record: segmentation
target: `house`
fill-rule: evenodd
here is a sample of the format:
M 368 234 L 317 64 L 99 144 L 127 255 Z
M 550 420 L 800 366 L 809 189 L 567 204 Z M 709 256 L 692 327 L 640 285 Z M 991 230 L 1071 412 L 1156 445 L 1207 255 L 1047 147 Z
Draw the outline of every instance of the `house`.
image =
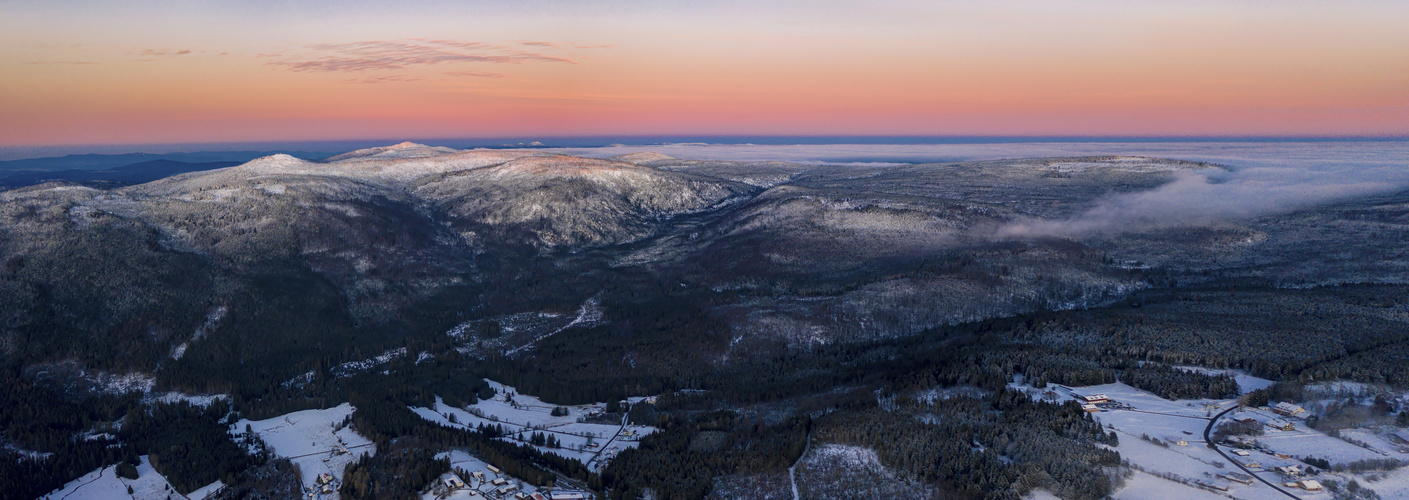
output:
M 492 465 L 488 465 L 487 468 L 492 472 L 496 474 L 501 474 L 501 470 L 498 468 Z
M 587 498 L 583 493 L 577 492 L 560 491 L 551 493 L 550 496 L 551 500 L 584 500 Z
M 1090 404 L 1101 403 L 1110 401 L 1106 395 L 1102 394 L 1096 394 L 1098 395 L 1083 396 L 1082 398 L 1086 403 Z
M 1250 461 L 1242 464 L 1245 468 L 1252 469 L 1260 469 L 1262 464 L 1255 462 Z
M 1272 407 L 1273 412 L 1280 415 L 1297 417 L 1307 413 L 1305 409 L 1299 406 L 1286 402 L 1281 402 Z
M 1295 426 L 1291 423 L 1287 421 L 1279 419 L 1267 422 L 1267 426 L 1278 430 L 1289 431 L 1295 430 Z
M 1232 452 L 1236 455 L 1241 456 L 1243 457 L 1250 456 L 1251 453 L 1245 450 L 1235 450 Z
M 457 489 L 465 487 L 465 484 L 459 478 L 454 476 L 444 478 L 444 482 L 447 487 L 453 489 Z
M 1309 491 L 1320 491 L 1322 488 L 1321 484 L 1315 480 L 1302 480 L 1298 482 L 1298 486 L 1302 488 Z
M 1090 413 L 1099 412 L 1100 408 L 1093 404 L 1081 404 L 1083 411 Z
M 325 494 L 330 494 L 334 492 L 335 491 L 332 486 L 331 484 L 324 484 L 322 487 L 321 492 Z
M 475 478 L 482 478 L 484 474 L 483 475 L 483 471 L 475 470 L 477 471 L 472 472 L 472 476 Z
M 1285 466 L 1277 467 L 1274 470 L 1280 474 L 1293 477 L 1302 475 L 1303 471 L 1301 466 L 1297 465 L 1293 465 L 1289 466 Z
M 502 478 L 497 478 L 490 482 L 495 486 L 499 486 L 507 484 L 507 480 L 506 480 Z
M 510 492 L 514 491 L 517 486 L 510 484 L 498 487 L 497 491 L 501 496 L 506 495 Z
M 1220 476 L 1225 479 L 1243 484 L 1251 484 L 1254 478 L 1251 476 L 1243 473 L 1231 472 Z
M 332 482 L 336 479 L 330 474 L 328 473 L 321 473 L 318 477 L 316 481 L 318 485 L 324 485 Z
M 519 492 L 514 494 L 514 498 L 517 500 L 525 500 L 529 498 L 529 496 L 528 495 L 521 492 Z
M 537 492 L 535 492 L 530 496 L 534 500 L 548 500 L 548 498 L 541 493 Z

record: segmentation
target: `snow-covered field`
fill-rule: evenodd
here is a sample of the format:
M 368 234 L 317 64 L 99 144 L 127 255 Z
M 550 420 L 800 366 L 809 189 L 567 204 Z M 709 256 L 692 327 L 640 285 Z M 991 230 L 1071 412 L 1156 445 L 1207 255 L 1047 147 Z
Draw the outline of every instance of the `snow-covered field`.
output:
M 1145 472 L 1136 471 L 1133 476 L 1125 480 L 1125 485 L 1111 497 L 1115 500 L 1160 500 L 1165 499 L 1204 500 L 1221 499 L 1226 497 L 1219 494 L 1165 479 Z
M 1038 389 L 1014 383 L 1014 387 L 1037 399 L 1052 401 L 1074 400 L 1080 396 L 1103 394 L 1123 406 L 1108 406 L 1091 415 L 1110 430 L 1117 432 L 1121 443 L 1114 449 L 1139 470 L 1113 497 L 1118 499 L 1231 497 L 1257 500 L 1287 498 L 1259 481 L 1246 485 L 1224 479 L 1220 475 L 1241 470 L 1207 445 L 1202 436 L 1210 417 L 1237 405 L 1235 400 L 1185 400 L 1171 401 L 1121 383 L 1069 388 L 1054 386 Z M 1231 447 L 1219 447 L 1243 464 L 1256 463 L 1255 474 L 1279 485 L 1289 480 L 1272 471 L 1276 466 L 1306 465 L 1298 459 L 1309 457 L 1325 458 L 1335 465 L 1366 459 L 1405 458 L 1379 433 L 1361 428 L 1341 432 L 1344 437 L 1369 444 L 1371 449 L 1307 428 L 1303 420 L 1281 417 L 1267 410 L 1244 408 L 1227 414 L 1218 423 L 1251 418 L 1264 424 L 1277 420 L 1289 420 L 1296 430 L 1279 430 L 1263 425 L 1264 435 L 1253 438 L 1260 445 L 1245 457 L 1234 455 Z M 1344 484 L 1351 479 L 1380 493 L 1382 498 L 1409 498 L 1409 468 L 1380 475 L 1321 472 L 1311 479 Z M 1243 393 L 1271 385 L 1269 381 L 1234 372 Z M 1331 498 L 1327 492 L 1316 493 L 1283 486 L 1284 490 L 1303 498 Z M 1215 492 L 1193 486 L 1198 483 L 1230 487 L 1227 492 Z M 1183 367 L 1215 374 L 1225 371 Z M 1144 436 L 1164 442 L 1164 446 L 1147 441 Z M 1361 388 L 1338 386 L 1334 390 L 1353 390 Z
M 116 473 L 116 465 L 101 468 L 68 483 L 63 487 L 43 497 L 47 500 L 75 499 L 92 500 L 113 500 L 187 498 L 194 500 L 203 500 L 223 486 L 219 481 L 195 491 L 184 497 L 176 492 L 165 478 L 151 466 L 147 456 L 141 456 L 141 463 L 137 466 L 138 478 L 133 480 L 118 477 Z M 128 492 L 130 486 L 132 493 Z
M 372 455 L 376 453 L 375 446 L 367 439 L 341 424 L 355 409 L 349 404 L 345 403 L 336 407 L 320 410 L 304 410 L 265 420 L 253 421 L 243 419 L 233 424 L 230 430 L 232 434 L 243 434 L 247 425 L 266 442 L 274 455 L 289 459 L 300 468 L 302 482 L 305 488 L 314 487 L 319 474 L 326 473 L 333 475 L 340 482 L 346 465 L 354 461 L 362 454 Z
M 496 393 L 493 399 L 480 401 L 463 409 L 445 405 L 438 397 L 434 408 L 412 407 L 413 411 L 427 420 L 448 426 L 474 429 L 482 424 L 486 426 L 501 425 L 511 440 L 529 440 L 534 433 L 550 434 L 562 444 L 557 448 L 535 446 L 541 451 L 577 460 L 591 466 L 601 466 L 622 450 L 637 446 L 639 439 L 657 430 L 648 426 L 581 423 L 578 419 L 605 412 L 605 402 L 586 405 L 561 406 L 567 410 L 567 416 L 552 416 L 553 409 L 559 406 L 546 403 L 535 397 L 518 393 L 514 388 L 492 381 L 488 381 Z M 636 403 L 645 398 L 632 398 Z

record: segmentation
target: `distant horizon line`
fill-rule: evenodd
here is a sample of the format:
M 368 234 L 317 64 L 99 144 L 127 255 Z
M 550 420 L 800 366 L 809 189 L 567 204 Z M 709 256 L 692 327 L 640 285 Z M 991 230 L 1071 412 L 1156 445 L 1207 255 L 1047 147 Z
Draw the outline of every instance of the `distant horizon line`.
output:
M 1255 142 L 1393 142 L 1409 140 L 1409 135 L 975 135 L 971 136 L 951 135 L 593 135 L 585 136 L 538 136 L 347 139 L 320 139 L 314 140 L 85 144 L 16 145 L 0 146 L 0 161 L 75 155 L 158 154 L 200 152 L 251 151 L 288 148 L 317 153 L 336 153 L 371 147 L 387 146 L 403 142 L 412 142 L 463 149 L 470 148 L 588 148 L 618 145 L 635 146 L 657 146 L 677 144 L 736 145 L 857 145 L 991 144 L 1049 142 L 1056 143 L 1099 143 Z

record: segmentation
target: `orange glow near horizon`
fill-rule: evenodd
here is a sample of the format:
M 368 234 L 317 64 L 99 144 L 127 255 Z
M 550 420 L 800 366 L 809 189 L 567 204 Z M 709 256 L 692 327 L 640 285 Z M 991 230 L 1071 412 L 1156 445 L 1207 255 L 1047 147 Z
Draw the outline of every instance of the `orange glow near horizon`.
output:
M 539 3 L 492 7 L 433 2 L 391 8 L 372 3 L 284 5 L 244 2 L 108 6 L 66 1 L 0 7 L 0 146 L 70 144 L 350 139 L 394 137 L 469 137 L 623 135 L 1409 135 L 1409 18 L 1409 5 L 1402 2 L 1193 2 L 1176 4 L 1084 0 L 1063 2 L 884 2 L 868 7 L 839 3 L 708 3 L 668 8 L 645 2 Z

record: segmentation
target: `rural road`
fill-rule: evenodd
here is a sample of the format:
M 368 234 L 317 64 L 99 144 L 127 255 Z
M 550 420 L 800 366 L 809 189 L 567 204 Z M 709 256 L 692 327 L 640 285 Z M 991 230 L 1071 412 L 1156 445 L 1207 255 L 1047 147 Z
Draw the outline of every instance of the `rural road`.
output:
M 1241 406 L 1235 405 L 1221 412 L 1209 419 L 1209 423 L 1204 430 L 1204 436 L 1205 440 L 1215 451 L 1249 475 L 1267 485 L 1273 489 L 1291 498 L 1300 500 L 1300 497 L 1284 490 L 1279 486 L 1268 481 L 1262 477 L 1257 475 L 1245 467 L 1239 462 L 1228 455 L 1211 440 L 1211 432 L 1218 419 Z

